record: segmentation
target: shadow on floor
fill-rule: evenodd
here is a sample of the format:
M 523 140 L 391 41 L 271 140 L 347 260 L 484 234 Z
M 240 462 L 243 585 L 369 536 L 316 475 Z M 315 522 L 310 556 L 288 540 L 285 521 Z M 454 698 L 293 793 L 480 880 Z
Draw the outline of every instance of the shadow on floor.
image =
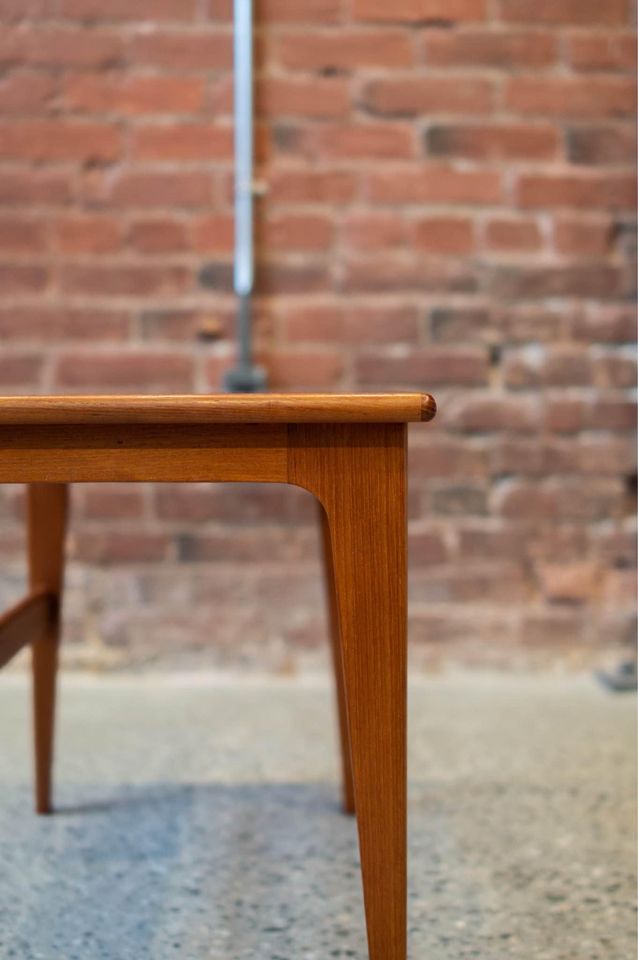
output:
M 340 812 L 334 784 L 237 785 L 160 783 L 111 791 L 93 784 L 67 786 L 55 816 L 37 819 L 31 812 L 28 791 L 18 789 L 3 797 L 6 833 L 4 864 L 12 878 L 7 890 L 0 880 L 0 901 L 5 908 L 0 917 L 1 956 L 27 959 L 41 957 L 67 960 L 112 957 L 118 960 L 168 957 L 221 958 L 366 957 L 355 822 Z

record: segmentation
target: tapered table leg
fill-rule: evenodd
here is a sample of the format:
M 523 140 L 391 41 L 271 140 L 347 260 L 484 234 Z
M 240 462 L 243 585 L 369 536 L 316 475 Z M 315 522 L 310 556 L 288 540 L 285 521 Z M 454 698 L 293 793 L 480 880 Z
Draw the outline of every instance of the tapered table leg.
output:
M 370 960 L 406 960 L 406 636 L 407 608 L 406 591 L 405 426 L 404 425 L 326 425 L 291 428 L 294 449 L 290 455 L 290 478 L 314 492 L 324 505 L 330 526 L 340 626 L 345 698 L 347 706 Z
M 318 503 L 318 509 L 322 540 L 322 554 L 332 660 L 335 683 L 342 767 L 342 798 L 344 812 L 351 814 L 355 812 L 350 742 L 343 672 L 338 606 L 329 522 L 323 507 Z
M 51 783 L 54 735 L 56 686 L 64 563 L 64 546 L 67 512 L 67 487 L 63 484 L 33 484 L 28 487 L 28 522 L 30 583 L 32 588 L 45 588 L 51 596 L 50 618 L 46 632 L 32 642 L 33 708 L 36 791 L 36 811 L 41 814 L 51 812 Z

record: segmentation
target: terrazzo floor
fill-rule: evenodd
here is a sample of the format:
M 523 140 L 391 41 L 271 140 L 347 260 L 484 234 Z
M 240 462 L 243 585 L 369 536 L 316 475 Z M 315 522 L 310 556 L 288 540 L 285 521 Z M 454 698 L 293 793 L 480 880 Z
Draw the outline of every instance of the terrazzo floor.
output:
M 55 816 L 39 818 L 32 813 L 28 685 L 20 674 L 0 677 L 0 956 L 5 960 L 169 960 L 325 960 L 367 957 L 354 820 L 339 813 L 336 749 L 331 690 L 326 678 L 277 679 L 176 676 L 64 677 L 61 688 Z M 415 681 L 410 692 L 410 960 L 631 960 L 635 955 L 635 697 L 609 694 L 584 677 L 525 677 L 470 674 Z

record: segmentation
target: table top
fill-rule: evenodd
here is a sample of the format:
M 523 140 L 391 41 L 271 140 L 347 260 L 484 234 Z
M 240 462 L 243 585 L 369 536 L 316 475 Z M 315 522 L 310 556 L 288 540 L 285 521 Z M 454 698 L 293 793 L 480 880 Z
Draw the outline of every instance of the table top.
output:
M 141 424 L 194 423 L 366 423 L 414 422 L 431 420 L 437 411 L 434 398 L 426 393 L 360 394 L 265 394 L 51 396 L 18 396 L 0 397 L 0 425 L 45 424 L 137 423 Z

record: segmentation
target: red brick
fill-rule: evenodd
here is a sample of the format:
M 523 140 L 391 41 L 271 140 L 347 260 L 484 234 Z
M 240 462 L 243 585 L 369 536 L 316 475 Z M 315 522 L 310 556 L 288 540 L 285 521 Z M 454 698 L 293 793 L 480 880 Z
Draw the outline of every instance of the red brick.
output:
M 234 0 L 213 0 L 213 2 L 207 4 L 207 9 L 203 12 L 207 19 L 213 21 L 220 21 L 233 22 Z
M 72 111 L 94 113 L 113 113 L 125 115 L 150 114 L 195 113 L 201 111 L 204 104 L 205 80 L 200 77 L 119 74 L 101 75 L 89 73 L 70 77 L 64 84 L 62 95 L 66 108 Z
M 210 91 L 208 95 L 208 108 L 216 121 L 223 117 L 227 117 L 231 122 L 234 115 L 234 85 L 232 73 L 226 72 L 214 77 L 210 83 Z M 256 128 L 260 122 L 260 118 L 256 117 Z
M 455 403 L 450 405 L 444 414 L 446 423 L 454 430 L 466 432 L 490 433 L 500 431 L 506 431 L 516 433 L 525 433 L 536 432 L 540 426 L 540 413 L 539 404 L 534 400 L 511 398 L 504 399 L 482 395 L 473 395 L 457 399 Z
M 4 33 L 0 37 L 0 62 L 55 67 L 109 68 L 122 63 L 124 55 L 124 38 L 120 33 L 102 30 L 91 30 L 83 28 L 26 25 Z
M 341 289 L 349 293 L 368 293 L 393 292 L 402 296 L 409 291 L 448 293 L 471 293 L 478 291 L 478 277 L 476 265 L 466 259 L 435 257 L 423 252 L 418 256 L 407 256 L 400 252 L 396 254 L 388 251 L 382 254 L 344 258 L 341 265 Z
M 638 560 L 637 553 L 638 542 L 633 529 L 625 530 L 603 531 L 597 533 L 594 542 L 595 555 L 605 566 L 610 565 L 623 568 L 631 567 L 635 568 Z
M 405 307 L 363 306 L 344 309 L 334 306 L 292 307 L 283 317 L 283 330 L 286 340 L 313 343 L 347 343 L 351 344 L 417 342 L 417 316 L 415 308 Z
M 62 388 L 95 388 L 101 390 L 130 388 L 134 391 L 146 392 L 156 390 L 187 392 L 192 388 L 193 362 L 190 357 L 156 352 L 120 352 L 111 354 L 102 352 L 67 353 L 58 360 L 55 371 L 55 385 Z
M 299 128 L 299 119 L 287 118 L 279 122 L 272 118 L 268 121 L 257 121 L 255 127 L 255 141 L 254 145 L 255 163 L 260 168 L 282 158 L 288 154 L 293 155 L 300 145 L 303 145 L 303 137 Z M 293 131 L 290 138 L 289 131 Z
M 333 286 L 328 263 L 324 260 L 315 263 L 307 262 L 298 263 L 288 262 L 265 261 L 258 267 L 257 276 L 257 286 L 264 295 L 269 296 L 277 294 L 306 294 L 327 291 Z
M 339 351 L 312 351 L 290 350 L 280 351 L 268 358 L 267 367 L 269 380 L 273 388 L 289 389 L 300 388 L 306 389 L 315 388 L 335 389 L 339 384 L 343 371 L 343 359 Z
M 64 253 L 80 254 L 103 253 L 115 252 L 121 247 L 122 237 L 121 225 L 116 219 L 104 217 L 90 216 L 67 216 L 53 221 L 52 228 L 54 243 L 57 249 Z
M 211 484 L 159 484 L 154 491 L 154 503 L 157 516 L 164 520 L 173 521 L 186 521 L 199 523 L 203 521 L 225 519 L 220 515 L 218 498 L 214 494 L 214 490 Z
M 448 551 L 442 533 L 437 531 L 423 530 L 416 531 L 411 530 L 409 540 L 409 561 L 411 566 L 418 567 L 427 567 L 445 562 L 448 558 Z
M 425 134 L 424 141 L 427 152 L 432 156 L 456 157 L 491 161 L 500 160 L 521 160 L 528 163 L 532 160 L 549 160 L 557 158 L 559 147 L 559 131 L 551 125 L 507 124 L 474 124 L 440 125 L 436 124 L 428 127 Z
M 584 429 L 587 415 L 585 404 L 582 399 L 562 398 L 554 399 L 547 402 L 544 421 L 548 431 L 562 434 L 575 434 Z
M 305 0 L 301 3 L 297 0 L 258 0 L 256 11 L 256 19 L 268 22 L 303 23 L 312 24 L 337 22 L 341 20 L 341 6 L 339 0 Z
M 542 245 L 542 235 L 538 222 L 528 218 L 492 218 L 485 224 L 484 241 L 487 249 L 513 253 L 520 253 L 534 251 L 540 249 Z
M 624 33 L 588 33 L 576 32 L 568 36 L 567 45 L 567 57 L 572 67 L 577 70 L 588 71 L 605 71 L 632 72 L 636 66 L 636 43 L 633 31 Z
M 371 81 L 363 91 L 362 106 L 373 113 L 391 116 L 413 116 L 457 113 L 474 115 L 491 112 L 493 98 L 493 87 L 491 81 L 479 77 L 461 78 L 448 78 L 409 76 L 404 79 L 390 77 Z
M 280 328 L 286 341 L 316 343 L 328 343 L 345 339 L 345 317 L 343 307 L 332 304 L 321 303 L 316 305 L 310 304 L 295 305 L 284 309 L 280 315 Z
M 134 222 L 130 227 L 129 240 L 131 247 L 142 253 L 167 253 L 188 251 L 189 247 L 186 225 L 182 222 L 169 218 L 142 220 Z
M 20 20 L 24 19 L 28 12 L 28 17 L 43 17 L 56 10 L 54 0 L 0 0 L 0 17 L 4 23 L 13 20 Z
M 484 521 L 472 521 L 481 525 L 468 526 L 466 521 L 459 531 L 459 550 L 462 556 L 471 560 L 475 559 L 504 560 L 520 560 L 526 555 L 526 547 L 525 536 L 515 525 L 503 524 L 493 525 L 494 521 L 489 521 L 490 526 L 483 526 Z
M 103 162 L 112 161 L 117 157 L 121 149 L 120 134 L 115 126 L 90 122 L 81 123 L 64 120 L 25 120 L 0 123 L 0 158 L 13 160 Z
M 636 202 L 636 185 L 634 176 L 583 172 L 572 172 L 520 175 L 517 186 L 517 200 L 523 208 L 539 208 L 570 207 L 582 209 L 614 209 L 619 208 L 634 209 Z
M 428 320 L 429 324 L 428 331 L 432 340 L 440 342 L 466 342 L 491 343 L 496 336 L 489 309 L 477 307 L 436 306 L 429 313 Z
M 346 217 L 343 223 L 343 241 L 349 247 L 356 250 L 376 250 L 386 248 L 397 248 L 405 245 L 407 231 L 405 218 L 393 213 L 355 213 Z
M 420 249 L 436 253 L 447 254 L 467 254 L 473 251 L 474 245 L 474 226 L 471 219 L 457 216 L 431 216 L 424 218 L 420 218 L 415 222 L 413 234 L 416 247 Z
M 624 487 L 620 478 L 571 477 L 563 477 L 548 481 L 554 497 L 557 517 L 562 521 L 568 520 L 580 523 L 588 523 L 619 519 L 624 511 Z
M 155 505 L 157 515 L 165 520 L 199 524 L 203 521 L 212 520 L 226 524 L 241 524 L 250 528 L 258 524 L 284 523 L 288 525 L 301 521 L 314 526 L 316 517 L 313 499 L 304 491 L 284 484 L 256 483 L 239 485 L 235 483 L 170 484 L 162 483 L 155 488 Z
M 106 519 L 113 520 L 141 518 L 144 508 L 144 491 L 140 484 L 129 486 L 121 484 L 101 484 L 97 485 L 82 485 L 81 496 L 81 515 L 92 520 Z
M 429 435 L 427 444 L 418 447 L 413 442 L 409 448 L 409 460 L 410 470 L 418 471 L 419 476 L 426 478 L 434 477 L 457 478 L 486 478 L 488 474 L 488 464 L 487 451 L 474 440 L 462 439 L 448 435 Z
M 572 439 L 558 438 L 553 437 L 542 440 L 536 437 L 532 439 L 505 436 L 495 441 L 491 446 L 491 468 L 494 476 L 509 474 L 540 477 L 554 473 L 574 473 L 580 471 L 580 450 Z
M 36 354 L 16 354 L 4 353 L 0 358 L 0 388 L 5 389 L 16 387 L 33 387 L 40 379 L 43 362 L 43 357 Z
M 0 294 L 7 296 L 23 294 L 41 293 L 47 288 L 49 280 L 49 274 L 46 267 L 35 264 L 7 263 L 0 263 Z
M 404 159 L 414 156 L 415 150 L 414 131 L 410 125 L 402 123 L 365 122 L 356 124 L 325 124 L 313 130 L 306 144 L 306 151 L 314 157 L 317 153 L 330 159 L 349 160 Z
M 261 241 L 269 252 L 286 251 L 293 252 L 307 250 L 324 250 L 329 248 L 332 242 L 333 232 L 333 221 L 328 217 L 321 215 L 297 213 L 283 213 L 265 218 L 260 224 Z
M 570 308 L 553 309 L 543 304 L 529 303 L 525 304 L 511 304 L 494 306 L 491 314 L 495 340 L 514 343 L 538 342 L 547 343 L 564 338 L 564 331 L 568 326 L 571 312 Z M 567 317 L 563 316 L 566 311 Z
M 511 664 L 513 642 L 530 641 L 543 651 L 517 650 L 522 662 L 575 655 L 566 643 L 579 643 L 583 664 L 604 646 L 627 641 L 633 605 L 622 572 L 636 560 L 628 516 L 634 512 L 635 320 L 632 307 L 635 117 L 623 99 L 635 55 L 632 25 L 615 21 L 619 0 L 594 12 L 593 0 L 540 0 L 538 11 L 504 0 L 399 0 L 399 7 L 367 0 L 350 5 L 334 0 L 266 0 L 258 9 L 257 62 L 255 351 L 277 388 L 353 390 L 362 369 L 372 390 L 411 385 L 436 391 L 440 414 L 428 430 L 411 429 L 410 457 L 413 579 L 417 629 L 453 642 L 460 658 Z M 98 0 L 0 0 L 0 110 L 8 127 L 30 125 L 35 152 L 4 157 L 0 181 L 1 341 L 7 393 L 219 389 L 222 370 L 234 364 L 232 0 L 196 0 L 164 0 L 98 5 Z M 274 636 L 281 619 L 268 601 L 273 592 L 301 610 L 299 623 L 284 630 L 283 645 L 323 643 L 325 627 L 318 604 L 316 506 L 309 495 L 237 485 L 143 489 L 106 485 L 77 490 L 78 572 L 117 555 L 145 568 L 130 571 L 126 613 L 97 624 L 108 641 L 131 644 L 144 657 L 143 634 L 168 645 L 208 643 L 210 617 L 223 612 L 211 656 L 224 644 L 241 659 L 266 626 Z M 116 151 L 56 142 L 53 125 L 113 127 Z M 395 91 L 406 121 L 365 115 L 366 92 Z M 583 562 L 598 567 L 601 597 L 555 584 Z M 0 552 L 17 565 L 16 512 L 0 504 Z M 170 130 L 147 163 L 133 153 L 137 138 Z M 231 550 L 247 581 L 241 591 L 220 562 L 206 569 Z M 202 563 L 180 586 L 175 564 L 198 557 Z M 226 136 L 223 155 L 212 155 L 203 128 Z M 490 115 L 475 110 L 477 91 L 494 87 Z M 68 634 L 80 640 L 87 632 L 79 607 Z M 195 618 L 165 612 L 174 603 L 201 611 Z M 508 107 L 507 94 L 524 89 L 531 102 Z M 423 605 L 432 599 L 439 609 L 425 617 Z M 579 609 L 552 615 L 555 604 Z
M 414 59 L 410 37 L 402 31 L 389 29 L 378 32 L 355 30 L 340 27 L 334 31 L 321 33 L 298 31 L 282 33 L 274 38 L 274 59 L 287 69 L 307 71 L 349 71 L 359 68 L 398 68 L 411 66 Z
M 551 297 L 574 297 L 600 299 L 617 299 L 626 297 L 629 292 L 625 275 L 622 269 L 614 265 L 598 262 L 567 263 L 563 265 L 533 266 L 527 263 L 495 267 L 488 284 L 490 292 L 495 298 L 520 299 L 541 299 Z
M 488 510 L 485 484 L 451 484 L 448 478 L 443 485 L 439 486 L 430 485 L 429 497 L 432 514 L 452 517 L 485 516 Z
M 232 33 L 226 30 L 222 31 L 217 27 L 208 33 L 201 26 L 195 31 L 167 31 L 162 29 L 136 33 L 131 42 L 130 56 L 133 62 L 140 66 L 164 67 L 173 70 L 198 71 L 226 70 L 232 68 Z
M 507 109 L 524 114 L 534 114 L 558 117 L 600 118 L 605 117 L 633 117 L 636 110 L 636 96 L 635 85 L 631 79 L 590 76 L 580 78 L 570 77 L 533 77 L 521 76 L 510 79 L 505 90 L 505 100 Z
M 501 30 L 497 31 L 471 29 L 460 32 L 445 30 L 429 31 L 424 33 L 422 43 L 423 58 L 427 67 L 453 67 L 465 70 L 469 67 L 483 67 L 505 70 L 527 68 L 540 68 L 552 65 L 556 61 L 557 41 L 553 34 L 548 32 L 521 30 L 515 31 Z
M 46 225 L 42 220 L 38 220 L 10 217 L 0 217 L 0 250 L 4 253 L 40 253 L 46 251 Z
M 143 339 L 155 341 L 179 341 L 183 343 L 197 339 L 204 333 L 209 334 L 212 328 L 220 339 L 229 338 L 234 331 L 236 308 L 230 306 L 220 307 L 204 305 L 198 308 L 180 307 L 159 307 L 155 309 L 143 309 L 139 312 L 140 332 Z M 255 311 L 253 321 L 258 330 L 260 318 L 259 311 Z
M 136 0 L 135 5 L 126 0 L 110 0 L 106 8 L 101 0 L 60 0 L 59 13 L 62 17 L 87 21 L 113 20 L 122 21 L 148 21 L 177 20 L 192 21 L 198 12 L 196 0 Z
M 631 610 L 635 610 L 636 602 L 636 575 L 635 570 L 611 570 L 607 575 L 605 583 L 604 602 L 614 610 L 625 605 Z M 630 633 L 632 648 L 635 642 L 635 628 Z
M 480 385 L 486 383 L 487 367 L 485 352 L 475 348 L 463 348 L 451 349 L 431 347 L 426 350 L 416 350 L 412 349 L 401 356 L 378 352 L 363 352 L 356 358 L 355 375 L 358 382 L 365 386 L 376 385 L 402 385 L 427 389 L 441 384 L 472 385 Z
M 233 128 L 216 125 L 192 124 L 170 124 L 139 126 L 134 130 L 132 141 L 132 156 L 135 160 L 168 161 L 194 161 L 231 160 L 233 156 Z
M 629 23 L 630 7 L 629 0 L 605 0 L 604 5 L 597 0 L 538 0 L 533 5 L 527 0 L 501 0 L 501 15 L 503 20 L 534 25 L 541 23 L 556 24 L 598 25 L 603 23 L 623 25 Z
M 185 292 L 190 284 L 190 272 L 184 267 L 171 265 L 167 266 L 136 266 L 125 262 L 106 265 L 102 264 L 98 265 L 73 264 L 65 265 L 61 270 L 61 284 L 63 291 L 73 294 L 83 294 L 99 296 L 140 297 L 151 295 L 167 295 Z
M 234 271 L 231 259 L 216 259 L 203 263 L 199 270 L 197 279 L 199 286 L 205 289 L 226 293 L 231 293 L 233 289 L 233 281 Z M 260 263 L 260 270 L 263 270 L 263 265 Z
M 72 193 L 72 178 L 69 173 L 54 170 L 29 168 L 25 170 L 14 170 L 4 169 L 0 180 L 0 205 L 12 207 L 18 206 L 24 208 L 32 206 L 63 206 L 69 203 Z
M 581 610 L 562 609 L 538 612 L 533 611 L 525 615 L 521 627 L 521 640 L 523 645 L 527 647 L 557 649 L 561 647 L 576 648 L 582 647 L 587 621 Z
M 636 134 L 634 125 L 615 125 L 599 125 L 588 127 L 581 126 L 570 128 L 566 131 L 567 139 L 567 158 L 571 163 L 589 165 L 605 165 L 624 164 L 632 167 L 636 151 Z
M 503 376 L 506 386 L 513 388 L 524 388 L 558 386 L 589 386 L 593 379 L 593 366 L 591 358 L 585 348 L 557 347 L 550 351 L 535 347 L 530 349 L 508 353 L 503 366 Z
M 49 109 L 55 90 L 55 83 L 52 77 L 32 71 L 23 71 L 6 74 L 0 81 L 0 114 L 29 114 L 45 112 Z
M 554 221 L 554 244 L 557 251 L 567 256 L 599 258 L 607 255 L 612 251 L 614 236 L 613 224 L 609 218 L 601 219 L 562 217 Z
M 140 529 L 118 531 L 114 530 L 99 530 L 81 531 L 74 536 L 74 560 L 92 564 L 112 564 L 157 562 L 165 559 L 169 556 L 170 540 L 165 534 L 145 531 Z
M 220 214 L 203 215 L 194 221 L 192 229 L 192 241 L 194 249 L 199 252 L 233 253 L 234 245 L 234 218 L 232 214 Z
M 353 198 L 357 179 L 352 172 L 340 170 L 317 170 L 313 168 L 287 168 L 273 171 L 269 178 L 268 197 L 271 203 L 314 203 L 341 204 Z
M 493 507 L 499 515 L 519 521 L 530 520 L 540 521 L 553 519 L 556 514 L 556 501 L 553 492 L 548 488 L 536 483 L 525 482 L 518 480 L 507 480 L 499 484 L 495 491 Z
M 100 182 L 96 195 L 92 200 L 117 207 L 138 208 L 161 207 L 184 207 L 189 208 L 205 206 L 211 203 L 212 195 L 212 180 L 208 173 L 187 171 L 166 172 L 146 171 L 144 172 L 126 172 L 117 177 Z
M 247 563 L 292 564 L 304 563 L 316 557 L 317 545 L 314 532 L 306 529 L 283 529 L 279 525 L 261 530 L 257 535 L 253 529 L 223 528 L 203 533 L 189 532 L 180 536 L 178 542 L 179 559 L 188 562 Z
M 530 558 L 535 562 L 555 562 L 566 563 L 582 559 L 589 549 L 589 540 L 587 528 L 580 524 L 566 523 L 560 525 L 548 524 L 532 528 L 527 524 L 523 527 L 530 546 Z M 561 480 L 553 479 L 548 486 L 560 486 Z
M 584 473 L 613 476 L 617 474 L 630 475 L 636 471 L 636 447 L 632 437 L 627 438 L 614 436 L 600 436 L 590 435 L 580 441 L 579 446 L 579 469 Z
M 376 172 L 368 175 L 366 194 L 372 202 L 398 204 L 406 203 L 449 204 L 499 204 L 502 200 L 502 183 L 500 173 L 490 170 L 460 170 L 450 167 L 431 164 L 417 167 L 398 167 L 391 172 Z
M 282 77 L 269 77 L 258 82 L 256 92 L 256 109 L 261 114 L 279 119 L 288 116 L 298 116 L 314 118 L 337 118 L 344 117 L 349 113 L 350 107 L 349 89 L 346 81 L 339 78 L 321 78 L 305 79 Z
M 629 353 L 608 353 L 597 358 L 596 365 L 596 385 L 602 388 L 621 389 L 629 389 L 635 387 L 637 382 L 637 368 L 635 352 L 633 348 Z
M 358 19 L 384 22 L 401 21 L 415 23 L 428 21 L 439 22 L 466 22 L 481 21 L 486 18 L 487 0 L 396 0 L 390 5 L 384 0 L 354 0 L 354 17 Z
M 636 325 L 635 310 L 633 306 L 607 306 L 597 305 L 591 314 L 580 312 L 574 318 L 571 325 L 571 334 L 574 339 L 590 342 L 613 343 L 630 343 L 635 340 L 636 332 Z
M 44 344 L 59 341 L 88 340 L 93 342 L 125 341 L 129 333 L 129 318 L 125 312 L 112 310 L 57 307 L 43 305 L 36 307 L 6 307 L 0 311 L 0 338 L 26 343 Z
M 444 602 L 452 606 L 460 603 L 509 604 L 522 603 L 530 598 L 522 569 L 509 561 L 505 563 L 478 564 L 429 569 L 424 575 L 427 579 L 419 585 L 419 601 L 434 603 Z
M 548 406 L 548 427 L 558 432 L 577 432 L 584 429 L 613 431 L 630 431 L 636 429 L 636 406 L 633 402 L 622 397 L 607 399 L 603 397 L 588 405 L 580 401 L 558 400 Z

